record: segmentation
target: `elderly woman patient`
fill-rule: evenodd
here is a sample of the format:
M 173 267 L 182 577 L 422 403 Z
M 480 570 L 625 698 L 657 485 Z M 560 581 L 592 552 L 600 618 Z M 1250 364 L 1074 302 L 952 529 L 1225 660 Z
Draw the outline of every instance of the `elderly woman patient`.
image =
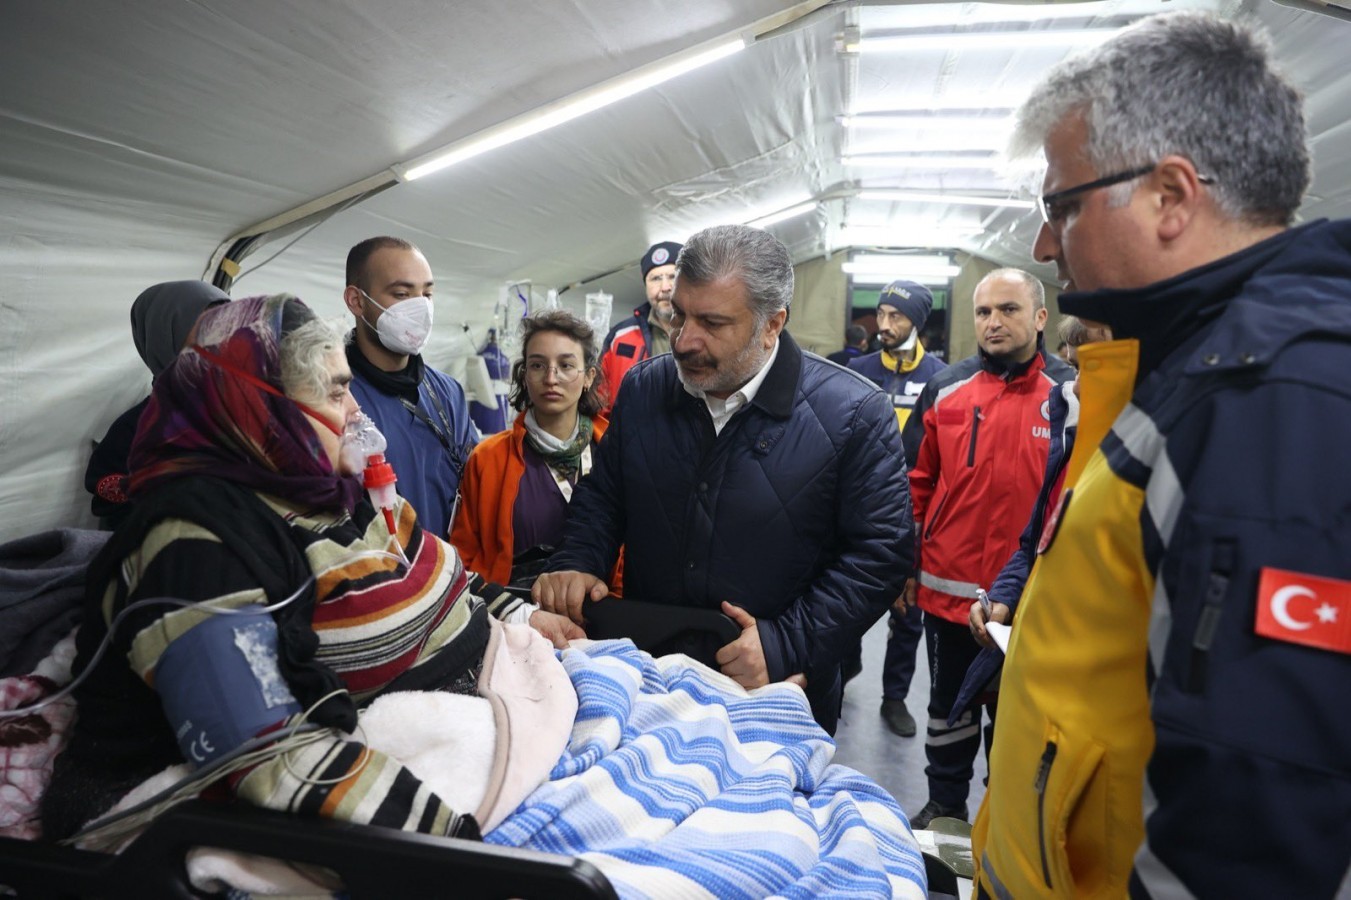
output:
M 205 312 L 195 340 L 158 379 L 131 451 L 129 487 L 134 509 L 92 568 L 76 669 L 93 668 L 77 693 L 79 721 L 43 802 L 45 835 L 68 836 L 146 778 L 178 762 L 213 766 L 239 745 L 261 750 L 217 783 L 256 805 L 440 834 L 456 833 L 464 820 L 402 764 L 361 742 L 356 708 L 394 690 L 474 692 L 496 619 L 529 623 L 560 646 L 582 632 L 566 620 L 535 609 L 466 574 L 452 546 L 420 529 L 413 509 L 396 497 L 390 520 L 371 507 L 358 477 L 365 458 L 343 440 L 357 414 L 340 332 L 289 295 L 243 299 Z M 95 655 L 121 612 L 106 653 Z

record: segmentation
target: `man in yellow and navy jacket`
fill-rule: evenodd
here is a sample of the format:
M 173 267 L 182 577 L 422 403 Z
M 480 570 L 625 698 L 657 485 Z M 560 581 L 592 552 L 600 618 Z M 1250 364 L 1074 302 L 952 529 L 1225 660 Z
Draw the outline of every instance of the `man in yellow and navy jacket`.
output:
M 1015 155 L 1044 150 L 1048 164 L 1035 257 L 1057 266 L 1069 289 L 1060 299 L 1061 310 L 1111 327 L 1115 341 L 1082 349 L 1080 426 L 1057 507 L 1049 516 L 1016 618 L 1000 690 L 1000 720 L 988 791 L 973 832 L 978 897 L 1333 897 L 1351 887 L 1351 720 L 1340 712 L 1351 673 L 1351 514 L 1344 467 L 1351 430 L 1351 222 L 1290 226 L 1310 178 L 1301 97 L 1273 70 L 1263 38 L 1208 14 L 1180 13 L 1149 19 L 1052 71 L 1020 110 L 1012 146 Z
M 899 427 L 903 429 L 926 383 L 946 366 L 944 362 L 926 352 L 919 336 L 932 310 L 933 298 L 928 288 L 915 282 L 896 279 L 880 292 L 876 313 L 880 350 L 849 361 L 848 366 L 878 384 L 889 397 L 896 412 Z M 897 603 L 889 612 L 888 634 L 883 669 L 883 698 L 880 712 L 887 727 L 900 737 L 913 737 L 917 729 L 916 723 L 906 706 L 906 699 L 915 668 L 917 647 L 923 632 L 922 615 L 918 607 Z M 913 467 L 919 447 L 917 439 L 905 445 L 907 467 Z

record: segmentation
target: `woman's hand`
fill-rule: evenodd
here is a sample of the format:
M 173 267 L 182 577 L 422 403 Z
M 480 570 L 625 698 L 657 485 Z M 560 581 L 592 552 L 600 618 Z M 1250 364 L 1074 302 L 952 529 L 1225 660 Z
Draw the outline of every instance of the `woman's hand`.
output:
M 997 646 L 985 627 L 987 621 L 996 622 L 1007 625 L 1011 618 L 1011 611 L 1008 605 L 998 602 L 992 602 L 988 619 L 980 602 L 976 601 L 971 607 L 969 617 L 970 630 L 977 643 L 986 648 L 993 648 Z
M 554 647 L 560 649 L 566 648 L 571 640 L 585 638 L 586 634 L 583 629 L 564 616 L 543 610 L 536 610 L 528 619 L 530 626 L 552 642 Z

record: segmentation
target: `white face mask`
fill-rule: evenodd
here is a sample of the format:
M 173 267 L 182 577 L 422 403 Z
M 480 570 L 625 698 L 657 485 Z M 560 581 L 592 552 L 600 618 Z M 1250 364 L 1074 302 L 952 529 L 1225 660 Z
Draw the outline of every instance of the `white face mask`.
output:
M 391 352 L 402 355 L 414 355 L 420 353 L 427 343 L 433 322 L 433 306 L 429 297 L 416 296 L 395 303 L 388 307 L 383 307 L 362 289 L 358 288 L 359 292 L 383 311 L 374 328 L 381 344 Z M 370 325 L 363 315 L 362 320 Z
M 915 346 L 919 336 L 918 328 L 913 328 L 908 338 L 895 349 L 899 352 L 907 352 Z

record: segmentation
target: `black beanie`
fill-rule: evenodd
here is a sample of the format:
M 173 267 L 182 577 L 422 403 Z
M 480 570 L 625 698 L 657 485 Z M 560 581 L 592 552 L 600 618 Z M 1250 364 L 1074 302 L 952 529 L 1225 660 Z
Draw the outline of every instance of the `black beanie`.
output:
M 909 320 L 917 331 L 922 331 L 933 306 L 933 298 L 929 289 L 915 282 L 904 280 L 896 280 L 887 285 L 879 295 L 878 306 L 887 305 L 896 309 Z
M 661 242 L 651 246 L 644 255 L 640 264 L 642 281 L 645 281 L 648 274 L 652 268 L 675 263 L 682 248 L 681 243 L 669 242 Z

